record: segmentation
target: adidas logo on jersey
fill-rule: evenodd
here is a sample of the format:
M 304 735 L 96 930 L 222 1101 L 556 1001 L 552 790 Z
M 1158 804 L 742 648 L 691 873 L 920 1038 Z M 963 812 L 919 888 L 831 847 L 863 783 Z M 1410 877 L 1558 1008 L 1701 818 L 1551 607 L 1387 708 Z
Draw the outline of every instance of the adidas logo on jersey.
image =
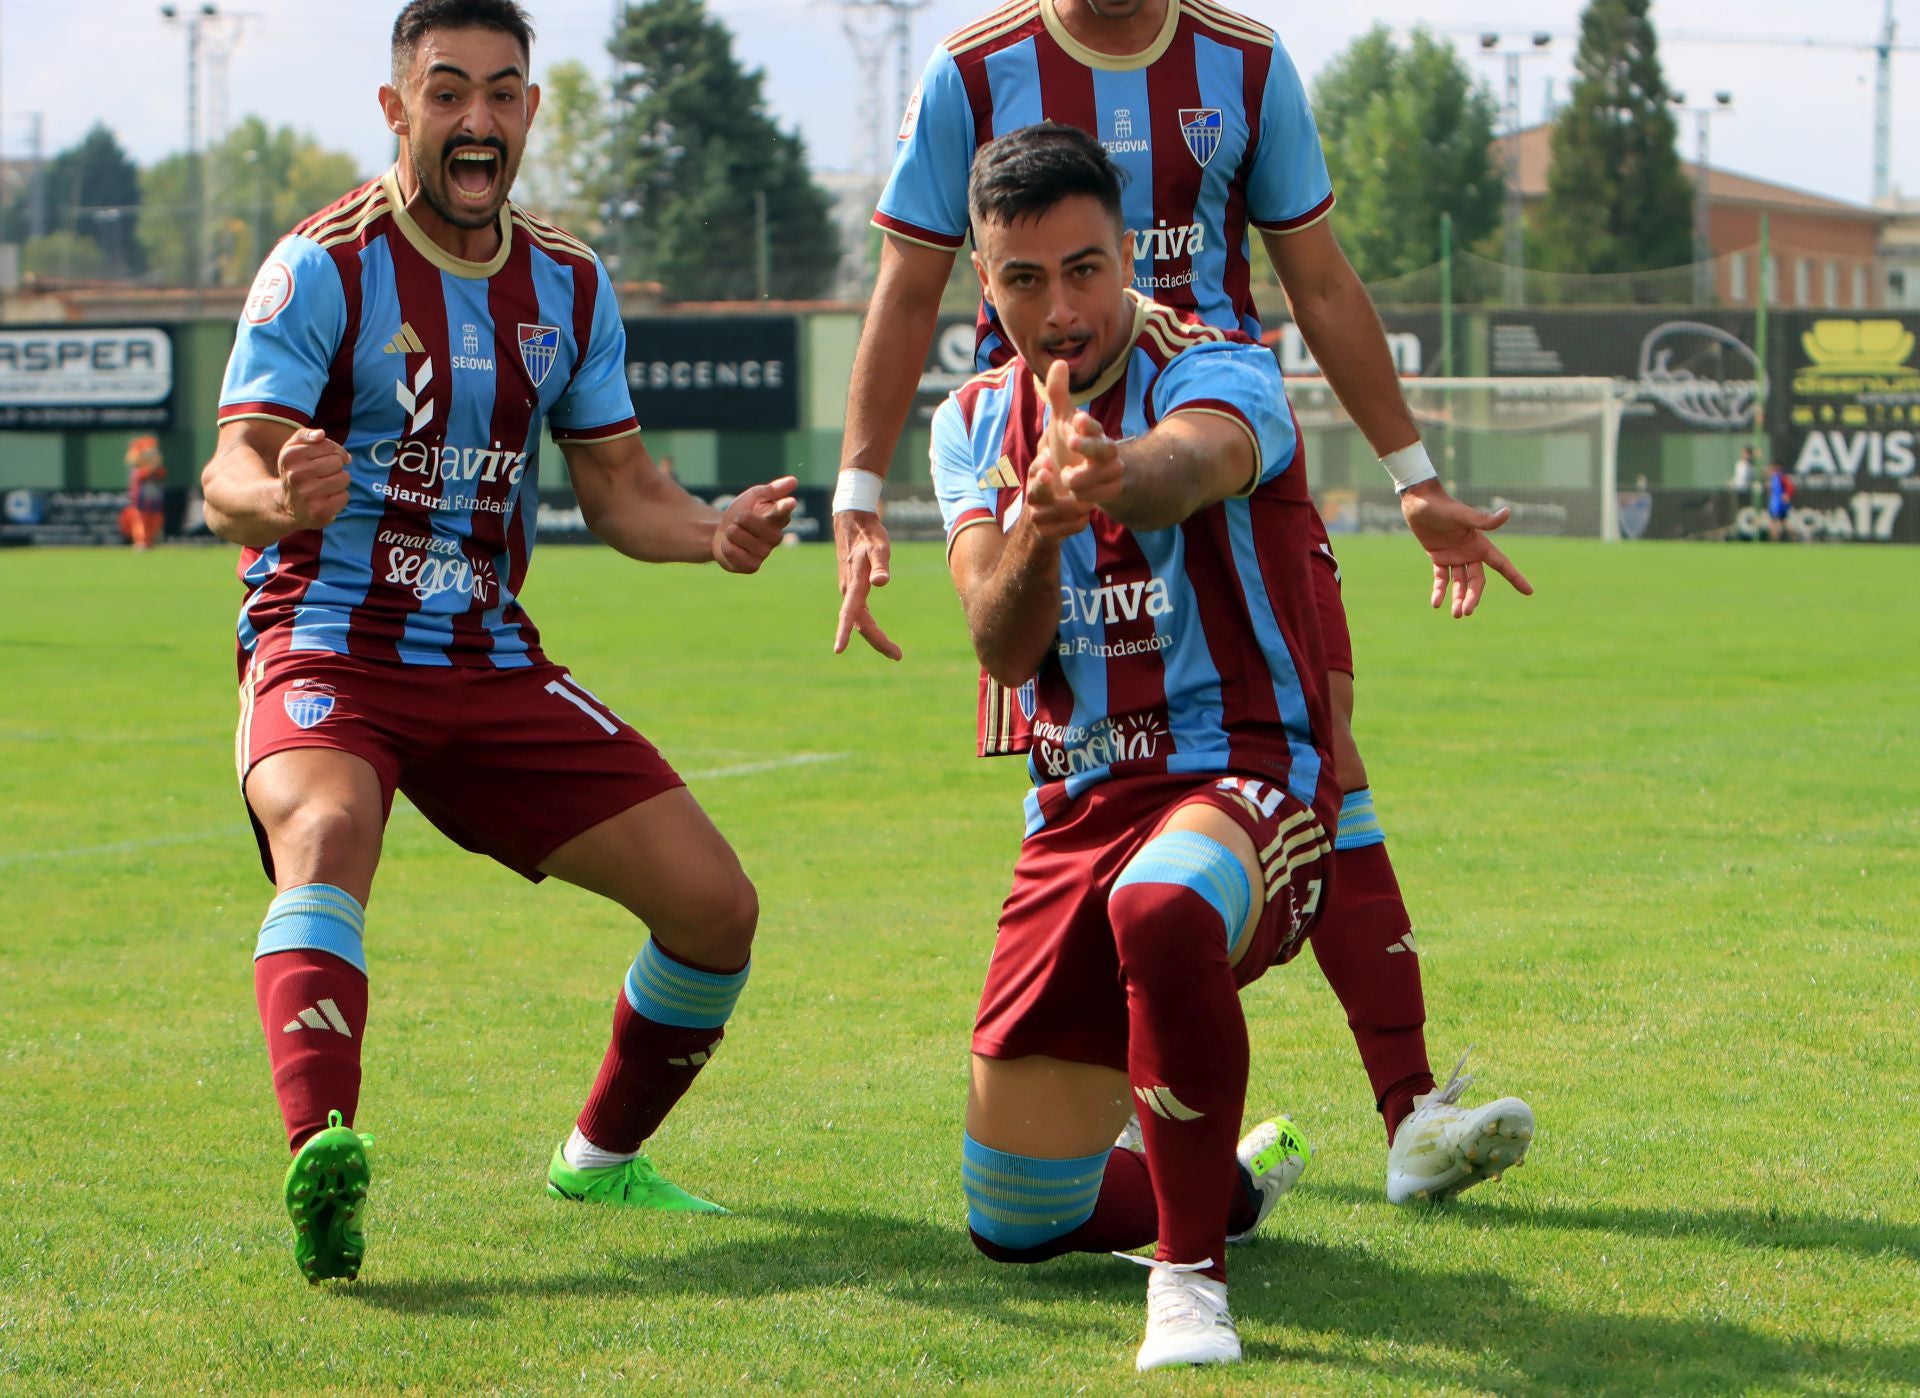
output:
M 978 478 L 977 483 L 982 489 L 1006 488 L 1015 489 L 1019 488 L 1019 481 L 1014 467 L 1009 457 L 1003 454 L 990 472 Z
M 425 346 L 409 323 L 403 322 L 399 331 L 384 347 L 384 354 L 426 353 Z
M 314 1006 L 301 1010 L 297 1017 L 283 1026 L 283 1033 L 301 1032 L 307 1029 L 336 1032 L 350 1039 L 353 1037 L 348 1025 L 332 998 L 323 998 Z
M 1410 930 L 1403 938 L 1389 945 L 1386 949 L 1388 954 L 1408 953 L 1417 955 L 1419 951 L 1414 932 Z

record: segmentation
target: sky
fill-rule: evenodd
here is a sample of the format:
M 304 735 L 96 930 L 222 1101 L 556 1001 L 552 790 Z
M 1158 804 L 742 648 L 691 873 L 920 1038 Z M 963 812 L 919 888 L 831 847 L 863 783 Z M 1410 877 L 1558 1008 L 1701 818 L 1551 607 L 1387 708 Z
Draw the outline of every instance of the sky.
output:
M 1866 202 L 1871 194 L 1873 55 L 1863 50 L 1681 40 L 1680 34 L 1779 36 L 1871 43 L 1884 0 L 1656 0 L 1653 12 L 1669 83 L 1697 104 L 1719 89 L 1732 93 L 1732 108 L 1711 120 L 1712 164 L 1842 199 Z M 142 165 L 182 148 L 185 140 L 185 34 L 145 0 L 0 0 L 0 152 L 12 158 L 28 153 L 32 114 L 39 113 L 48 154 L 71 144 L 96 122 L 106 123 Z M 239 30 L 227 67 L 229 121 L 255 112 L 353 155 L 368 175 L 390 162 L 392 149 L 375 105 L 396 0 L 219 0 Z M 1551 91 L 1566 99 L 1583 0 L 1354 0 L 1332 5 L 1304 0 L 1227 0 L 1277 29 L 1307 82 L 1374 22 L 1403 31 L 1422 21 L 1461 48 L 1473 69 L 1499 88 L 1502 65 L 1479 55 L 1476 33 L 1493 29 L 1518 39 L 1539 28 L 1555 33 L 1546 55 L 1523 62 L 1522 122 L 1541 120 Z M 858 67 L 831 0 L 707 0 L 735 32 L 737 57 L 766 73 L 766 93 L 777 120 L 803 134 L 817 169 L 853 169 L 862 156 L 856 121 Z M 534 71 L 570 57 L 604 73 L 614 0 L 524 0 L 537 25 Z M 1893 184 L 1920 196 L 1920 51 L 1894 54 Z M 990 0 L 933 0 L 913 16 L 914 72 L 940 38 L 991 7 Z M 1920 0 L 1895 0 L 1904 42 L 1920 43 Z M 1694 120 L 1682 119 L 1682 155 L 1694 157 Z

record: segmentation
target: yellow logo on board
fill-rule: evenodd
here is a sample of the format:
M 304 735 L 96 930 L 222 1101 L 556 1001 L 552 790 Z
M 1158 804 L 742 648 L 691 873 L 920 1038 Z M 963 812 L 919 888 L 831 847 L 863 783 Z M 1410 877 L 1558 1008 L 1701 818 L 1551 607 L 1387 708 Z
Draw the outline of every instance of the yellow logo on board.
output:
M 1819 319 L 1801 337 L 1801 348 L 1809 362 L 1794 373 L 1793 392 L 1804 397 L 1849 398 L 1864 394 L 1909 394 L 1920 391 L 1920 370 L 1907 364 L 1916 347 L 1916 334 L 1900 319 Z
M 1802 346 L 1811 364 L 1805 372 L 1824 374 L 1900 374 L 1917 343 L 1914 333 L 1898 320 L 1832 320 L 1817 321 L 1802 337 Z

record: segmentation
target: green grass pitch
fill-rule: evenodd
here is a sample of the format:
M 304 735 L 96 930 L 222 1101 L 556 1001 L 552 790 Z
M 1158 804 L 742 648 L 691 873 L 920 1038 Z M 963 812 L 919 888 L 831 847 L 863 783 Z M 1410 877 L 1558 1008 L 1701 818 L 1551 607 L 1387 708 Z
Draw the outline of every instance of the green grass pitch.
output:
M 831 657 L 831 552 L 782 551 L 758 579 L 631 565 L 605 550 L 543 549 L 528 598 L 552 654 L 661 744 L 740 851 L 765 905 L 754 975 L 718 1059 L 650 1148 L 668 1175 L 737 1209 L 733 1218 L 652 1218 L 550 1202 L 542 1171 L 589 1084 L 638 926 L 579 891 L 527 885 L 398 811 L 368 919 L 373 998 L 361 1125 L 378 1136 L 367 1267 L 359 1284 L 308 1289 L 294 1273 L 277 1195 L 284 1159 L 250 987 L 249 951 L 267 896 L 232 782 L 231 553 L 0 553 L 0 1391 L 896 1391 L 947 1386 L 1032 1394 L 1129 1389 L 1142 1315 L 1142 1274 L 1109 1258 L 997 1269 L 967 1245 L 957 1170 L 966 1034 L 1018 835 L 1019 767 L 970 758 L 973 672 L 938 546 L 906 547 L 878 609 L 909 658 Z M 1432 1053 L 1441 1071 L 1471 1042 L 1484 1091 L 1529 1097 L 1540 1125 L 1530 1165 L 1440 1211 L 1401 1212 L 1383 1202 L 1384 1144 L 1343 1019 L 1308 956 L 1249 991 L 1255 1111 L 1290 1109 L 1317 1147 L 1311 1172 L 1232 1267 L 1248 1363 L 1237 1371 L 1149 1376 L 1155 1390 L 1220 1392 L 1910 1392 L 1920 1389 L 1920 943 L 1920 556 L 1908 551 L 1510 542 L 1540 589 L 1528 602 L 1499 588 L 1467 624 L 1426 612 L 1422 562 L 1407 540 L 1353 539 L 1342 548 L 1361 667 L 1359 733 L 1423 947 Z

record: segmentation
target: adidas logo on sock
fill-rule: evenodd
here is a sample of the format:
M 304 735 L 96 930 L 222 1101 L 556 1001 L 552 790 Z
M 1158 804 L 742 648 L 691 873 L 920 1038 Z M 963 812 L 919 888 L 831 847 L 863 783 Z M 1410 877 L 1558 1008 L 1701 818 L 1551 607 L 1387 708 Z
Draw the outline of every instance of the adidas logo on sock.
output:
M 1417 955 L 1419 951 L 1414 933 L 1410 930 L 1403 938 L 1389 945 L 1386 949 L 1388 954 L 1409 953 Z
M 717 1051 L 720 1041 L 716 1040 L 705 1050 L 695 1052 L 684 1058 L 670 1058 L 666 1061 L 672 1066 L 687 1067 L 700 1067 L 709 1061 Z
M 1168 1087 L 1163 1085 L 1144 1088 L 1135 1087 L 1134 1091 L 1139 1100 L 1161 1118 L 1184 1121 L 1194 1120 L 1204 1116 L 1203 1112 L 1195 1111 L 1179 1101 Z
M 283 1033 L 299 1032 L 308 1029 L 336 1032 L 350 1039 L 354 1037 L 333 998 L 325 998 L 318 1001 L 317 1005 L 301 1010 L 298 1016 L 283 1026 Z

